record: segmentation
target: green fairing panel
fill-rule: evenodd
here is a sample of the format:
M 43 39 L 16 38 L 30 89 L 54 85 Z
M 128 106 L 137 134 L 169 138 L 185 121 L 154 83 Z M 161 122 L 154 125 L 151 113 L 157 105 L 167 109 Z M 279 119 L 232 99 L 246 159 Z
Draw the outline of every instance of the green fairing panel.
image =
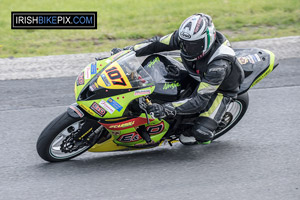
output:
M 109 58 L 90 64 L 82 70 L 75 83 L 75 95 L 78 105 L 91 115 L 95 117 L 108 119 L 113 118 L 122 117 L 124 112 L 131 101 L 140 97 L 152 94 L 155 88 L 152 78 L 144 69 L 136 59 L 134 52 L 128 51 L 123 51 Z
M 150 94 L 154 91 L 155 87 L 147 87 L 149 88 L 145 88 L 138 90 L 122 94 L 114 96 L 96 100 L 84 101 L 77 101 L 78 105 L 84 109 L 87 112 L 93 116 L 99 118 L 103 118 L 107 119 L 114 118 L 122 117 L 124 112 L 131 101 L 140 97 L 145 96 L 145 94 Z M 106 111 L 101 111 L 101 109 L 103 109 Z
M 79 95 L 82 90 L 94 77 L 94 76 L 107 66 L 107 65 L 111 63 L 117 59 L 130 52 L 129 50 L 125 51 L 122 51 L 108 58 L 97 61 L 90 64 L 85 67 L 79 74 L 75 82 L 75 89 L 74 87 L 75 95 L 75 99 L 77 100 Z
M 94 78 L 94 76 L 104 68 L 107 64 L 111 62 L 111 59 L 109 58 L 95 62 L 92 63 L 86 66 L 79 74 L 75 82 L 74 93 L 75 91 L 75 99 L 77 100 L 80 93 L 84 87 L 88 84 L 90 80 Z M 95 70 L 96 68 L 96 72 L 95 74 Z

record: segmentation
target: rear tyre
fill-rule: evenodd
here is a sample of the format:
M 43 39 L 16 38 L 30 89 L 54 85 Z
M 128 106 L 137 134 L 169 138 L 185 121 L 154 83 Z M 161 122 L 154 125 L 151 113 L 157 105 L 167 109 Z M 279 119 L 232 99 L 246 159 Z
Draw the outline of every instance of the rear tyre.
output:
M 229 105 L 225 114 L 217 130 L 213 139 L 214 140 L 220 137 L 226 133 L 236 125 L 242 118 L 246 112 L 249 104 L 249 97 L 247 92 L 240 95 L 238 96 L 236 100 L 235 100 Z
M 45 160 L 50 162 L 54 162 L 65 161 L 75 157 L 83 153 L 94 145 L 83 146 L 80 148 L 71 152 L 62 152 L 62 145 L 66 149 L 74 147 L 77 143 L 70 137 L 71 132 L 79 129 L 83 125 L 84 121 L 83 119 L 72 117 L 66 112 L 59 116 L 54 119 L 42 132 L 39 137 L 37 141 L 37 146 L 36 144 L 37 151 L 40 157 Z

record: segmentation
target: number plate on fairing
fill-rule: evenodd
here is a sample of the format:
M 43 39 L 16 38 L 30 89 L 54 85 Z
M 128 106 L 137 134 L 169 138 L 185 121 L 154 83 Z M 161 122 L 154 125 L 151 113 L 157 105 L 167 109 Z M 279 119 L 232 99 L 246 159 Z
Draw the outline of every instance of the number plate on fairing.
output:
M 103 71 L 97 80 L 97 84 L 102 87 L 104 88 L 113 89 L 127 89 L 132 88 L 132 87 L 128 79 L 120 65 L 119 66 L 118 62 L 114 62 Z

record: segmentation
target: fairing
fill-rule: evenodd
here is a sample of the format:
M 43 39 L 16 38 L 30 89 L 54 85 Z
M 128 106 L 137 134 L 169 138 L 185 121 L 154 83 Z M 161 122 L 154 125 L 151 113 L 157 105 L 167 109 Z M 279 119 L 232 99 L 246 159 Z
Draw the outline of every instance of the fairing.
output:
M 154 146 L 159 145 L 162 138 L 165 135 L 169 128 L 169 124 L 165 120 L 153 119 L 150 120 L 150 124 L 147 124 L 147 122 L 145 114 L 141 114 L 139 117 L 132 119 L 116 123 L 112 123 L 108 124 L 102 123 L 102 124 L 109 132 L 112 136 L 112 138 L 108 140 L 103 143 L 94 145 L 89 151 L 95 152 L 102 151 L 108 151 L 123 150 L 127 147 L 132 148 L 141 148 L 149 145 L 143 139 L 138 132 L 138 126 L 144 125 L 146 130 L 149 134 Z
M 251 49 L 234 49 L 237 57 L 237 59 L 243 69 L 245 74 L 245 78 L 243 82 L 240 87 L 239 94 L 245 93 L 246 92 L 264 78 L 277 67 L 278 63 L 276 59 L 274 54 L 270 51 L 261 49 L 253 48 Z
M 78 105 L 84 110 L 92 116 L 98 118 L 113 118 L 122 117 L 123 113 L 130 102 L 139 97 L 151 94 L 155 88 L 154 83 L 151 77 L 144 69 L 135 57 L 135 53 L 130 51 L 123 51 L 111 57 L 88 65 L 79 75 L 75 83 L 75 94 Z

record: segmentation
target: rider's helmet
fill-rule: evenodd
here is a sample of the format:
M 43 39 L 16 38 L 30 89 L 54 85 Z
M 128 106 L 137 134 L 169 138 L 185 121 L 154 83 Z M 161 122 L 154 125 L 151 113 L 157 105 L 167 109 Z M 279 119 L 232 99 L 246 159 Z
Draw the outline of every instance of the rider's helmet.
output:
M 213 45 L 216 39 L 216 31 L 213 23 L 211 17 L 202 13 L 198 13 L 200 14 L 195 14 L 186 19 L 181 25 L 179 29 L 179 41 L 181 52 L 181 56 L 187 60 L 192 61 L 200 59 L 206 55 L 209 51 Z

